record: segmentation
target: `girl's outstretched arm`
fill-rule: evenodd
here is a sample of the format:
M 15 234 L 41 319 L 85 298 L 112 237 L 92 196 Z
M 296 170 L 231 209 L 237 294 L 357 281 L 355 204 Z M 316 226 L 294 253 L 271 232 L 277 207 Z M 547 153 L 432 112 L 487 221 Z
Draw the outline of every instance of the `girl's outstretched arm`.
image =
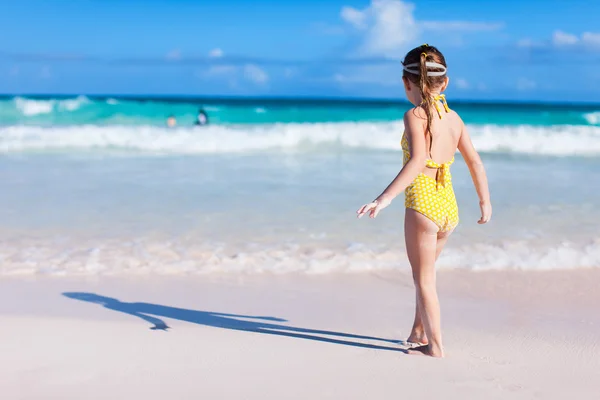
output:
M 381 210 L 387 207 L 393 199 L 405 190 L 414 180 L 426 165 L 426 144 L 424 131 L 425 129 L 424 123 L 426 119 L 418 115 L 418 108 L 407 111 L 404 116 L 405 135 L 407 136 L 410 147 L 411 158 L 395 178 L 382 193 L 373 202 L 363 205 L 357 212 L 359 218 L 368 212 L 371 218 L 375 218 Z
M 491 203 L 487 177 L 483 163 L 478 153 L 475 149 L 467 130 L 463 123 L 462 133 L 458 145 L 458 149 L 463 157 L 468 167 L 480 201 L 481 217 L 478 223 L 483 224 L 487 223 L 491 218 L 492 212 L 492 207 Z

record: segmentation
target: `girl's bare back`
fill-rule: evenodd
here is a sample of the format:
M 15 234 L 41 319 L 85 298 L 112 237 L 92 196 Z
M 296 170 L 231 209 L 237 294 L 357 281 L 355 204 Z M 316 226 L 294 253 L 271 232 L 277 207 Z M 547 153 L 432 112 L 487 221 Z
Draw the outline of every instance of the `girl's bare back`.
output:
M 449 162 L 455 154 L 458 147 L 463 129 L 463 122 L 459 115 L 453 110 L 445 111 L 442 107 L 443 118 L 434 118 L 431 123 L 431 138 L 426 137 L 427 148 L 425 157 L 430 159 L 439 164 L 444 164 Z M 417 116 L 423 120 L 425 126 L 427 119 L 425 113 L 421 107 L 416 107 L 413 111 Z M 432 178 L 436 177 L 437 170 L 424 166 L 422 173 Z

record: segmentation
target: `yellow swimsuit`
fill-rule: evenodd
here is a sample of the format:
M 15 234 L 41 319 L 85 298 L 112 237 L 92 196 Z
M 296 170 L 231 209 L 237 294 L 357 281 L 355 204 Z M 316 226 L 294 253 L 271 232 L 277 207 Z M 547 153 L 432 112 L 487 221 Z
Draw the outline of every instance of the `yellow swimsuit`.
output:
M 459 223 L 458 208 L 452 185 L 452 179 L 450 171 L 450 166 L 454 161 L 454 156 L 448 163 L 442 164 L 438 164 L 429 158 L 426 162 L 426 166 L 437 170 L 436 178 L 420 173 L 417 177 L 405 190 L 405 207 L 412 209 L 424 215 L 435 223 L 439 228 L 441 232 L 448 232 L 453 230 Z M 401 142 L 404 158 L 403 162 L 404 166 L 411 158 L 408 141 L 404 133 Z M 441 100 L 447 113 L 449 111 L 447 105 L 443 96 L 436 96 L 436 106 L 440 119 L 442 115 L 437 105 L 437 100 Z

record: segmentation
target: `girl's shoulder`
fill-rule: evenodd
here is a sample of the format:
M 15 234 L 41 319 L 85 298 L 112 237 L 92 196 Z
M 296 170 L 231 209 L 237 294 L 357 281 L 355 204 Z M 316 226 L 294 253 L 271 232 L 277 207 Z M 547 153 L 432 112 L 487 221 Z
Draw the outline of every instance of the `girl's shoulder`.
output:
M 416 106 L 406 111 L 403 118 L 405 123 L 415 123 L 419 122 L 424 123 L 427 121 L 427 116 L 425 111 L 422 107 L 418 106 Z
M 453 125 L 458 125 L 461 127 L 465 124 L 459 114 L 455 111 L 451 109 L 446 114 Z

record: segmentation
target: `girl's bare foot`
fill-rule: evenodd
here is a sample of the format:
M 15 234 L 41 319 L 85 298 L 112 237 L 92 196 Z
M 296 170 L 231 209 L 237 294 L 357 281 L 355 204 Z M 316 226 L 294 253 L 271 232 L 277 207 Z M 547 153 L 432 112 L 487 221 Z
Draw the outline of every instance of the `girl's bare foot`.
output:
M 443 358 L 444 356 L 442 349 L 438 347 L 437 348 L 430 345 L 425 345 L 423 346 L 415 347 L 408 350 L 407 349 L 408 354 L 413 355 L 424 355 L 433 357 L 438 358 Z
M 410 334 L 406 342 L 410 344 L 416 344 L 425 346 L 429 343 L 425 333 L 423 330 L 417 330 L 413 329 Z

